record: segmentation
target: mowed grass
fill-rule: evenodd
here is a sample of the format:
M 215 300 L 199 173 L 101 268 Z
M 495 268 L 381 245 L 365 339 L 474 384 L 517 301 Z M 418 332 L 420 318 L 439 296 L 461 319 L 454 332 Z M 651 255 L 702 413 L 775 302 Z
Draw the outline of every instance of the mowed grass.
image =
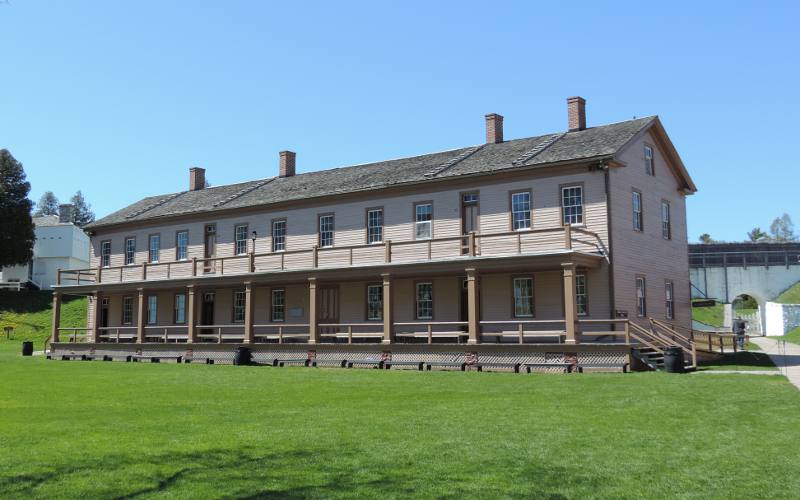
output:
M 180 498 L 261 497 L 365 497 L 492 498 L 501 497 L 598 498 L 676 497 L 773 498 L 794 496 L 799 489 L 800 393 L 781 376 L 636 374 L 533 375 L 253 367 L 53 361 L 18 357 L 18 346 L 0 346 L 0 497 L 176 497 Z
M 784 336 L 771 337 L 777 340 L 781 340 L 792 343 L 796 344 L 800 344 L 800 326 L 788 332 Z
M 715 327 L 722 327 L 724 322 L 724 310 L 722 304 L 717 303 L 713 306 L 703 307 L 692 307 L 692 318 L 695 320 L 707 325 Z
M 7 340 L 3 328 L 9 325 L 15 329 L 11 335 L 11 341 L 15 343 L 25 340 L 33 341 L 36 350 L 44 349 L 44 343 L 51 333 L 52 323 L 52 293 L 42 291 L 30 291 L 14 292 L 3 290 L 0 294 L 0 345 Z M 85 327 L 87 318 L 87 299 L 79 297 L 66 297 L 61 306 L 61 327 Z
M 776 300 L 776 302 L 786 304 L 800 304 L 800 281 L 782 293 Z

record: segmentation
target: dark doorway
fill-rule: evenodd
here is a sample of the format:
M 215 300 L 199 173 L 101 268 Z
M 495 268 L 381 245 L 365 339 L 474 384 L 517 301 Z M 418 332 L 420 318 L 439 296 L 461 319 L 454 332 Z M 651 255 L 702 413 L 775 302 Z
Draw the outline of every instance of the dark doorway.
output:
M 338 286 L 321 286 L 318 290 L 318 320 L 320 324 L 332 323 L 334 324 L 339 323 L 339 307 Z M 338 333 L 338 327 L 320 327 L 320 333 Z
M 201 310 L 201 325 L 214 325 L 215 292 L 205 292 L 203 295 L 203 300 Z M 200 333 L 207 335 L 214 333 L 212 329 L 201 329 Z
M 100 322 L 100 328 L 107 328 L 109 325 L 109 298 L 101 298 Z

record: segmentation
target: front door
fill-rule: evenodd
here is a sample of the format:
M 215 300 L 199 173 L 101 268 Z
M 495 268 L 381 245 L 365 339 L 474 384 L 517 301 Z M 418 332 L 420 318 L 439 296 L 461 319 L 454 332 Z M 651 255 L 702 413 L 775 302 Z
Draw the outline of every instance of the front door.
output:
M 101 298 L 101 303 L 100 327 L 105 328 L 109 326 L 109 298 Z
M 339 307 L 338 286 L 321 286 L 318 291 L 319 295 L 318 300 L 319 307 L 318 322 L 321 324 L 339 323 Z M 320 327 L 320 333 L 337 333 L 339 328 L 333 327 Z
M 214 259 L 216 252 L 216 224 L 207 224 L 205 227 L 204 252 L 204 259 Z M 215 261 L 211 260 L 205 260 L 203 269 L 205 273 L 215 273 Z
M 205 292 L 203 295 L 203 301 L 201 311 L 201 325 L 214 325 L 215 294 L 214 292 Z M 201 333 L 205 335 L 214 333 L 212 329 L 202 329 Z
M 479 207 L 478 209 L 479 198 L 478 193 L 464 193 L 461 195 L 462 199 L 461 211 L 462 227 L 462 234 L 466 236 L 471 232 L 478 232 L 478 217 Z M 469 254 L 468 239 L 464 238 L 462 246 L 462 254 Z
M 467 278 L 460 278 L 460 300 L 459 321 L 464 322 L 468 322 L 468 295 Z M 461 331 L 467 331 L 467 326 L 463 324 L 460 328 Z

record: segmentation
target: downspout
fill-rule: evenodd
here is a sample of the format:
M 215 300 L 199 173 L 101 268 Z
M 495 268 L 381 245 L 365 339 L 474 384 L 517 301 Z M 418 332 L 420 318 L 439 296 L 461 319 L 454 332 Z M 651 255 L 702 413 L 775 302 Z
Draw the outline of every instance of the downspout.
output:
M 614 253 L 613 249 L 612 224 L 612 214 L 610 188 L 610 170 L 608 165 L 604 165 L 604 176 L 607 213 L 608 254 L 608 269 L 609 277 L 608 281 L 609 285 L 609 305 L 610 309 L 609 314 L 609 319 L 615 319 L 615 293 L 613 265 Z M 611 324 L 612 332 L 617 324 Z

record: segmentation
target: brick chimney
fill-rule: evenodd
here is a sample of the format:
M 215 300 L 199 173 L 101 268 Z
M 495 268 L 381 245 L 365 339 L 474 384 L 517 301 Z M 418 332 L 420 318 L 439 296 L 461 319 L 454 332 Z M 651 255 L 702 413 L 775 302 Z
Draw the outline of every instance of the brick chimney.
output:
M 490 144 L 503 143 L 503 116 L 495 113 L 485 115 L 486 123 L 486 143 Z
M 206 184 L 205 177 L 205 169 L 200 167 L 191 167 L 189 170 L 190 177 L 189 186 L 189 191 L 195 191 L 204 189 Z
M 568 127 L 569 131 L 577 131 L 586 129 L 586 118 L 585 105 L 586 101 L 581 97 L 576 96 L 567 98 L 568 108 Z
M 72 218 L 73 210 L 74 206 L 71 204 L 59 204 L 59 223 L 72 223 Z
M 279 173 L 280 177 L 291 177 L 295 175 L 296 153 L 291 151 L 280 151 L 280 160 Z

